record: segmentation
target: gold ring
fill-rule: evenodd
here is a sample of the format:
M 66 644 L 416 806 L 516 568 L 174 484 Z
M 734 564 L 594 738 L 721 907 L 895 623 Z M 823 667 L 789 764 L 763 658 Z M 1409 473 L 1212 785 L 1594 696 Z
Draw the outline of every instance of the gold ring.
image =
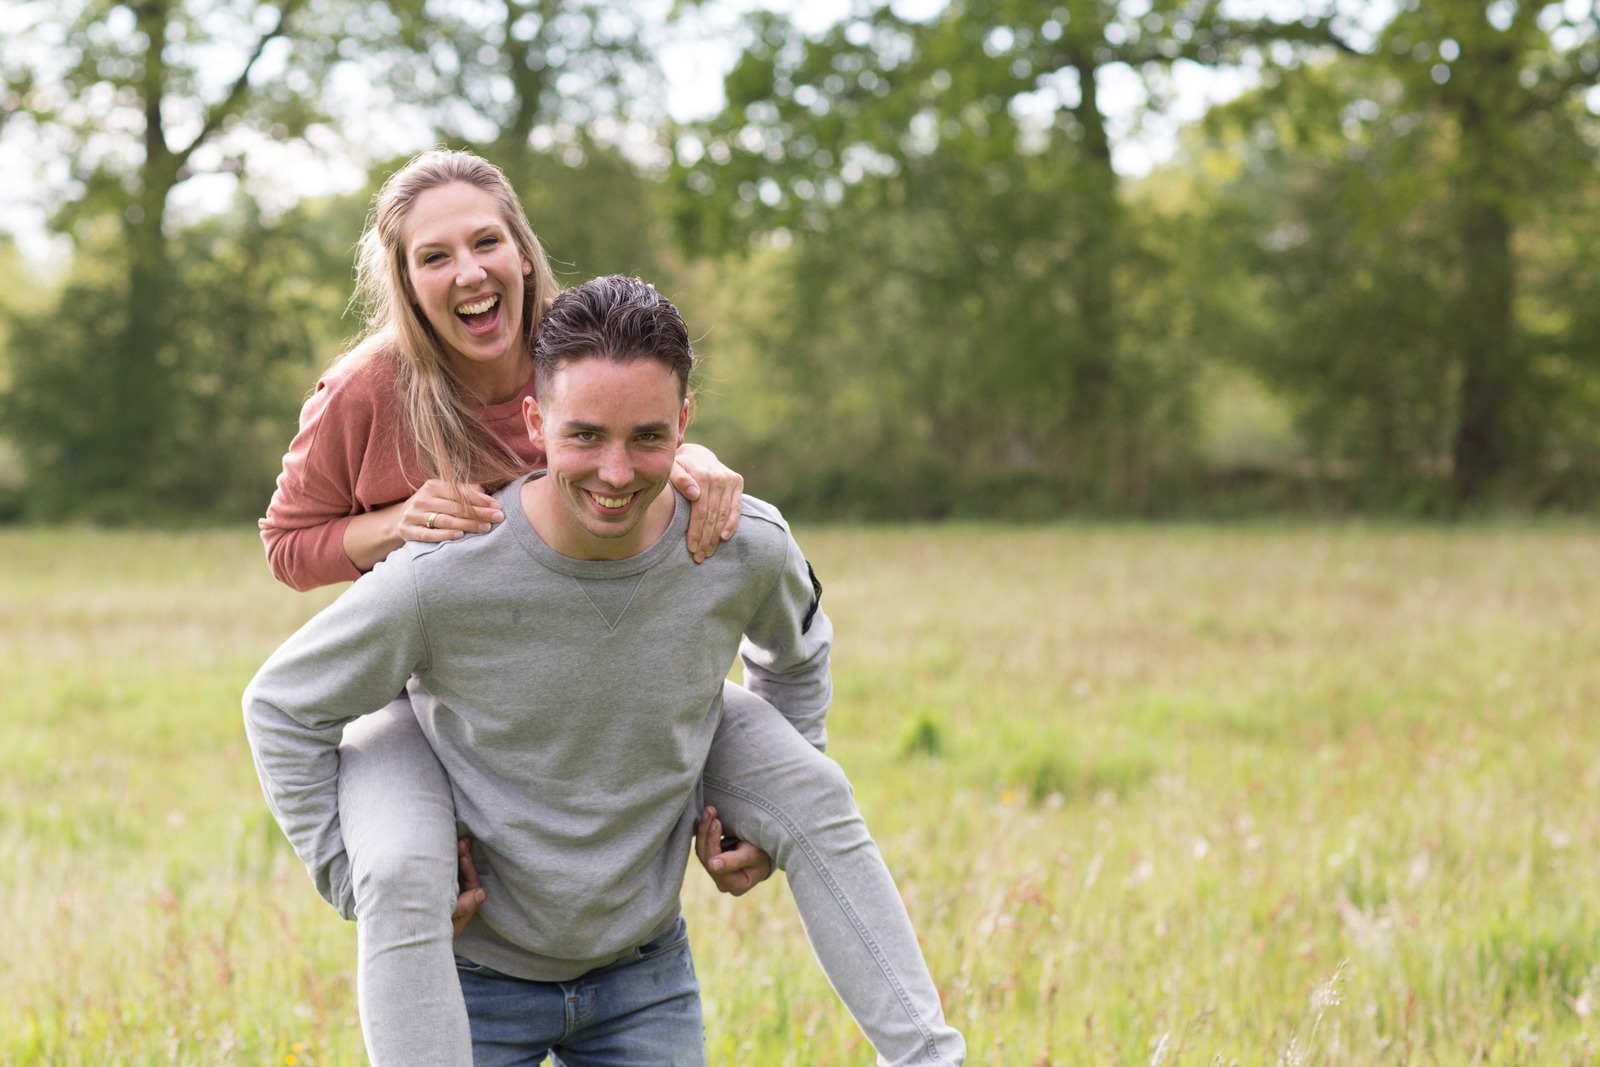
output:
M 431 530 L 435 528 L 435 521 L 438 515 L 438 512 L 430 512 L 425 521 L 425 527 Z

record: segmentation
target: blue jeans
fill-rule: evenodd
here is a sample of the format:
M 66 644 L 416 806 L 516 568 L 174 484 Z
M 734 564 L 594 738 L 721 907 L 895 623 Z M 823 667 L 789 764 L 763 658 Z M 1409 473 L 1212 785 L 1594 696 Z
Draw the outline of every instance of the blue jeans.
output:
M 474 1067 L 538 1067 L 548 1054 L 562 1067 L 702 1067 L 705 1062 L 703 1021 L 699 993 L 684 921 L 680 918 L 673 929 L 615 962 L 567 982 L 535 982 L 515 978 L 457 957 L 457 970 L 470 1024 Z

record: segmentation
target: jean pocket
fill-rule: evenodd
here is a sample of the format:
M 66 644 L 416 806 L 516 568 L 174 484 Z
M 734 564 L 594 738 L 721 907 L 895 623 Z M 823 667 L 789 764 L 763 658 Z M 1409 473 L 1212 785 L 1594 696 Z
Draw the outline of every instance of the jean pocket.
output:
M 637 960 L 648 960 L 682 948 L 688 941 L 686 922 L 680 915 L 675 924 L 659 937 L 638 947 L 635 951 Z

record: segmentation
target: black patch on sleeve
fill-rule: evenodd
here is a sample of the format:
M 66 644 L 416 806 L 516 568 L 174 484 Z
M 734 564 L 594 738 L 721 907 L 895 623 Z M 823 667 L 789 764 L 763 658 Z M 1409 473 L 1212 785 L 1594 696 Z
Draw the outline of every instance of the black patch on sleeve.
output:
M 823 587 L 808 559 L 806 562 L 808 573 L 813 589 L 813 597 L 803 619 L 802 628 L 802 634 L 808 633 L 819 608 Z

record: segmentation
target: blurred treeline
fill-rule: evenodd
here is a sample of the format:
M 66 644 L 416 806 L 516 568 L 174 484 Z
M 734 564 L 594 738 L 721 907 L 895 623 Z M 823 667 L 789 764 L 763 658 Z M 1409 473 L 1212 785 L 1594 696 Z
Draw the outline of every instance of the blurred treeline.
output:
M 31 519 L 258 515 L 304 395 L 359 326 L 347 312 L 353 247 L 373 188 L 400 160 L 374 159 L 348 106 L 389 111 L 417 140 L 473 147 L 509 172 L 565 282 L 619 270 L 647 276 L 681 303 L 705 357 L 696 434 L 747 475 L 751 490 L 800 514 L 870 516 L 1164 514 L 1294 508 L 1449 514 L 1486 509 L 1591 508 L 1600 497 L 1600 24 L 1594 3 L 1456 0 L 1270 5 L 1191 0 L 953 0 L 936 15 L 859 2 L 834 28 L 810 37 L 773 12 L 743 14 L 723 113 L 687 126 L 666 116 L 658 64 L 663 20 L 719 14 L 715 0 L 650 9 L 584 0 L 65 0 L 0 0 L 12 30 L 1 45 L 0 150 L 38 158 L 52 230 L 70 239 L 70 263 L 51 272 L 0 245 L 0 515 Z M 1170 114 L 1179 77 L 1204 67 L 1249 87 L 1184 130 L 1173 161 L 1132 179 L 1113 168 L 1113 147 Z M 370 163 L 367 191 L 309 199 L 260 178 L 262 145 Z M 204 180 L 232 191 L 226 210 L 176 212 L 185 184 Z M 1132 113 L 1107 106 L 1110 93 L 1142 99 Z

